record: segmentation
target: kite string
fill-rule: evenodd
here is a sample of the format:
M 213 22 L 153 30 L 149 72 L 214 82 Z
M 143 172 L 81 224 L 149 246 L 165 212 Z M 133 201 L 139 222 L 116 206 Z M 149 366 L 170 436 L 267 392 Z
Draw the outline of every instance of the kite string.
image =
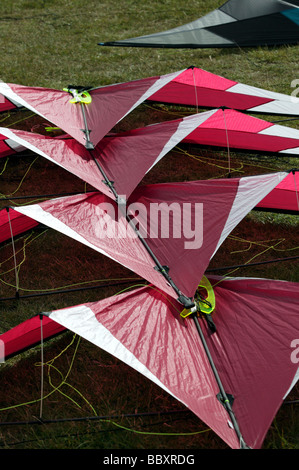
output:
M 15 190 L 11 193 L 7 195 L 0 193 L 1 197 L 8 198 L 13 195 L 19 190 L 23 183 L 25 179 L 35 162 L 38 160 L 39 156 L 37 156 L 30 164 L 22 178 L 19 184 Z
M 52 390 L 46 395 L 40 394 L 42 398 L 0 409 L 0 412 L 34 404 L 46 399 L 54 393 L 58 392 L 67 398 L 80 408 L 81 407 L 76 401 L 61 390 L 63 385 L 67 385 L 79 394 L 79 395 L 89 406 L 92 410 L 96 418 L 98 416 L 95 409 L 89 401 L 84 397 L 80 391 L 66 381 L 72 370 L 77 353 L 81 338 L 79 336 L 71 361 L 70 365 L 66 374 L 64 377 L 59 369 L 54 366 L 54 362 L 66 352 L 74 342 L 77 336 L 78 335 L 74 334 L 71 341 L 60 353 L 50 360 L 44 363 L 43 356 L 41 362 L 34 365 L 43 367 L 46 365 L 48 368 L 48 377 Z M 210 428 L 198 431 L 183 433 L 148 432 L 138 430 L 124 426 L 110 419 L 104 418 L 100 420 L 102 423 L 106 422 L 126 431 L 138 434 L 164 436 L 189 436 L 201 434 L 205 432 L 209 432 Z M 51 376 L 51 369 L 54 369 L 60 375 L 61 379 L 60 384 L 54 387 Z M 42 414 L 40 411 L 40 420 L 42 423 Z M 41 338 L 44 336 L 41 332 Z
M 215 163 L 212 163 L 211 160 L 218 160 L 214 157 L 207 157 L 195 155 L 190 153 L 186 150 L 184 150 L 178 147 L 176 147 L 176 151 L 185 155 L 186 156 L 191 158 L 195 160 L 217 168 L 221 170 L 229 170 L 227 166 L 220 165 Z M 243 168 L 244 168 L 244 164 L 242 161 L 239 168 L 230 169 L 230 171 L 231 172 L 240 172 L 244 173 Z M 225 175 L 218 176 L 217 177 L 217 178 L 221 178 L 224 176 L 226 176 L 227 172 L 226 171 Z M 209 178 L 211 179 L 215 179 L 216 178 L 214 175 L 213 178 Z
M 209 162 L 211 160 L 218 160 L 219 156 L 218 158 L 210 156 L 208 157 L 200 156 L 189 153 L 185 150 L 181 149 L 180 147 L 176 146 L 176 150 L 184 154 L 189 157 L 199 161 L 202 162 L 209 164 L 209 165 L 217 167 L 221 169 L 227 169 L 229 168 L 225 167 Z M 258 168 L 269 171 L 277 171 L 277 168 L 271 167 L 267 165 L 257 164 L 255 161 L 254 163 L 246 161 L 242 161 L 240 169 L 244 167 L 244 165 L 251 167 Z M 239 169 L 235 169 L 232 171 L 240 171 Z M 238 157 L 238 161 L 240 161 L 240 157 Z
M 67 351 L 74 342 L 77 336 L 75 333 L 71 341 L 57 356 L 45 363 L 37 363 L 34 365 L 44 367 L 45 365 L 48 366 L 48 379 L 51 386 L 52 390 L 46 395 L 41 394 L 43 401 L 57 391 L 74 403 L 80 408 L 82 407 L 73 399 L 65 393 L 61 391 L 61 386 L 66 385 L 70 387 L 78 393 L 89 405 L 92 410 L 96 414 L 95 410 L 85 397 L 74 387 L 67 383 L 66 381 L 72 369 L 74 363 L 75 357 L 77 353 L 80 341 L 80 336 L 79 338 L 72 358 L 71 363 L 64 378 L 63 375 L 53 364 L 59 357 Z M 41 398 L 34 400 L 3 408 L 0 409 L 0 412 L 21 407 L 26 406 L 40 402 Z M 53 385 L 51 375 L 51 368 L 58 372 L 61 378 L 61 382 L 56 386 Z
M 16 121 L 12 123 L 11 123 L 7 126 L 5 127 L 9 127 L 8 128 L 15 125 L 16 124 L 17 124 L 31 118 L 32 117 L 36 116 L 35 112 L 34 114 L 32 114 L 28 116 L 23 117 L 23 118 Z
M 4 117 L 4 118 L 0 120 L 1 124 L 3 122 L 10 117 L 10 113 L 8 113 L 8 115 Z
M 270 246 L 266 246 L 266 247 L 262 252 L 258 253 L 245 262 L 244 265 L 246 265 L 252 262 L 253 260 L 262 255 L 271 249 L 276 250 L 276 246 L 280 244 L 283 240 L 284 239 L 279 239 L 276 244 Z M 221 279 L 213 285 L 213 288 L 220 284 L 223 281 L 228 278 L 234 273 L 240 269 L 241 268 L 237 267 L 221 277 Z
M 114 281 L 131 281 L 135 281 L 140 279 L 132 276 L 127 278 L 115 278 L 95 279 L 66 285 L 47 289 L 29 289 L 23 288 L 18 284 L 18 291 L 35 292 L 42 292 L 62 290 L 67 288 L 74 287 L 86 284 L 99 282 Z M 16 261 L 14 263 L 19 271 L 22 265 L 26 260 L 26 248 L 37 239 L 41 236 L 45 234 L 50 229 L 47 229 L 42 232 L 38 234 L 33 238 L 31 238 L 34 232 L 32 231 L 28 236 L 24 238 L 23 247 L 17 251 L 15 250 L 13 255 L 8 258 L 0 263 L 0 266 L 7 262 L 18 255 L 21 252 L 23 252 L 23 256 L 22 260 L 18 263 Z M 0 278 L 0 282 L 10 287 L 17 288 L 16 285 L 7 282 Z M 14 267 L 4 272 L 0 273 L 0 276 L 7 274 L 16 269 Z
M 194 85 L 195 96 L 196 106 L 196 113 L 198 113 L 198 99 L 197 92 L 196 81 L 194 72 L 194 68 L 192 68 L 193 81 Z
M 7 212 L 10 230 L 12 243 L 13 256 L 14 262 L 14 267 L 16 283 L 16 296 L 18 296 L 19 288 L 19 278 L 16 261 L 16 254 L 14 240 L 11 222 L 10 215 L 9 210 L 10 212 L 10 208 L 7 208 Z
M 43 404 L 44 384 L 44 356 L 43 337 L 43 315 L 40 315 L 40 319 L 41 339 L 41 390 L 40 409 L 40 414 L 39 416 L 41 420 L 42 418 Z
M 298 211 L 299 211 L 299 201 L 298 192 L 296 178 L 295 171 L 291 172 L 293 173 L 294 184 L 295 188 L 296 196 Z
M 9 158 L 8 156 L 5 162 L 4 166 L 0 173 L 0 176 L 3 175 L 4 171 L 5 172 L 9 159 Z
M 225 111 L 223 108 L 223 115 L 225 128 L 226 134 L 227 147 L 228 161 L 228 168 L 229 172 L 228 175 L 230 178 L 231 174 L 231 168 L 230 151 L 229 142 L 228 133 L 227 124 L 226 122 Z

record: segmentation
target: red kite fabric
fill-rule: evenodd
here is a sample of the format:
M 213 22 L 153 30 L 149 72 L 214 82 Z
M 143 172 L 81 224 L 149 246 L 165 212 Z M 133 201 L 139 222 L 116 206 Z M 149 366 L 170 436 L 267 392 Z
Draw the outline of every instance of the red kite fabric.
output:
M 19 107 L 18 103 L 11 101 L 4 96 L 0 93 L 0 112 L 8 111 L 17 109 Z
M 236 149 L 269 153 L 290 154 L 296 156 L 299 154 L 299 131 L 296 129 L 276 124 L 229 109 L 218 110 L 212 114 L 208 112 L 202 114 L 207 116 L 201 125 L 197 127 L 194 131 L 184 138 L 183 142 L 208 146 L 230 147 Z
M 232 448 L 239 448 L 240 444 L 225 409 L 217 397 L 219 390 L 193 321 L 189 318 L 184 320 L 179 316 L 182 308 L 175 300 L 153 286 L 147 286 L 106 299 L 50 312 L 43 317 L 43 339 L 67 329 L 71 330 L 111 354 L 138 371 L 184 404 L 222 438 Z M 299 285 L 295 283 L 262 279 L 230 279 L 210 277 L 210 281 L 214 286 L 216 307 L 212 315 L 218 330 L 213 335 L 209 334 L 205 322 L 199 319 L 211 353 L 226 392 L 233 396 L 233 410 L 239 425 L 242 436 L 249 447 L 256 449 L 260 448 L 273 419 L 283 401 L 299 378 L 299 346 L 298 342 L 299 326 L 298 310 L 299 306 Z M 41 337 L 41 320 L 36 316 L 0 336 L 6 357 L 18 353 L 21 349 L 37 344 Z M 284 315 L 287 298 L 288 312 Z
M 11 239 L 11 230 L 12 228 L 13 237 L 23 233 L 30 229 L 34 228 L 39 224 L 37 221 L 17 212 L 11 208 L 9 208 L 9 215 L 6 208 L 0 211 L 0 243 Z M 12 225 L 10 230 L 10 223 Z
M 1 134 L 0 135 L 0 158 L 15 154 L 16 153 L 21 152 L 25 150 L 25 147 L 23 147 L 15 142 L 15 140 L 8 139 L 5 135 Z
M 271 423 L 284 398 L 298 379 L 298 343 L 294 345 L 294 339 L 298 338 L 299 330 L 298 308 L 299 304 L 299 289 L 297 283 L 256 279 L 215 280 L 216 309 L 212 315 L 218 331 L 211 336 L 202 324 L 209 347 L 226 391 L 234 397 L 233 409 L 246 445 L 254 448 L 260 448 Z M 232 448 L 239 448 L 240 444 L 223 406 L 217 399 L 218 388 L 192 320 L 182 320 L 179 315 L 181 309 L 180 305 L 154 288 L 147 287 L 94 303 L 50 313 L 50 318 L 94 343 L 133 367 L 181 401 L 206 423 Z M 285 299 L 289 299 L 287 319 L 282 313 L 285 309 Z
M 137 228 L 162 266 L 168 266 L 171 279 L 187 297 L 192 297 L 196 287 L 212 257 L 227 236 L 252 208 L 286 177 L 286 172 L 254 177 L 150 185 L 138 188 L 128 201 L 126 214 L 132 219 L 131 223 Z M 109 257 L 135 272 L 142 277 L 176 298 L 177 294 L 156 269 L 152 258 L 122 214 L 114 201 L 99 193 L 92 193 L 55 199 L 37 204 L 15 208 L 16 211 L 65 234 Z
M 141 79 L 129 82 L 95 88 L 88 91 L 91 97 L 91 103 L 82 105 L 86 116 L 86 120 L 91 142 L 94 146 L 122 119 L 130 112 L 180 73 L 180 71 L 172 74 Z M 69 92 L 39 87 L 28 87 L 14 84 L 0 83 L 0 91 L 6 98 L 10 99 L 40 115 L 65 131 L 83 145 L 87 145 L 87 137 L 85 133 L 85 122 L 80 102 L 70 103 L 73 97 Z
M 4 357 L 1 357 L 1 348 L 0 351 L 0 362 L 16 355 L 32 347 L 41 343 L 41 339 L 46 340 L 51 338 L 65 331 L 64 327 L 53 321 L 45 316 L 42 317 L 42 326 L 39 314 L 14 327 L 8 331 L 0 335 L 0 340 L 4 346 L 2 352 Z
M 152 125 L 127 132 L 108 135 L 102 139 L 93 152 L 94 156 L 101 165 L 110 181 L 114 181 L 114 187 L 118 194 L 128 197 L 149 170 L 155 164 L 180 142 L 208 146 L 225 147 L 252 151 L 299 155 L 299 133 L 297 129 L 276 125 L 260 119 L 232 110 L 226 110 L 214 110 L 197 114 L 184 118 Z M 25 131 L 0 128 L 0 130 L 11 144 L 22 149 L 26 147 L 30 150 L 61 166 L 90 184 L 105 194 L 114 197 L 111 191 L 105 183 L 89 151 L 73 139 L 69 138 L 49 138 Z
M 21 145 L 61 166 L 90 184 L 108 196 L 114 196 L 108 186 L 103 182 L 103 178 L 93 159 L 93 155 L 101 165 L 109 180 L 113 181 L 114 187 L 118 194 L 128 198 L 150 168 L 162 158 L 205 120 L 216 111 L 211 111 L 207 114 L 203 113 L 172 121 L 165 122 L 118 134 L 109 135 L 103 138 L 96 147 L 92 154 L 74 139 L 49 138 L 24 131 L 0 128 L 4 135 L 17 145 Z
M 258 208 L 271 210 L 275 211 L 286 212 L 293 213 L 291 212 L 299 213 L 299 171 L 294 172 L 290 172 L 288 176 L 280 183 L 259 203 L 257 205 Z
M 299 171 L 294 174 L 290 172 L 264 199 L 255 206 L 258 208 L 272 211 L 299 212 L 299 198 L 298 194 L 299 186 Z M 37 221 L 18 212 L 10 208 L 10 213 L 13 235 L 14 237 L 38 225 Z M 11 233 L 9 225 L 7 211 L 4 209 L 0 211 L 0 243 L 5 241 L 11 239 Z
M 298 98 L 291 96 L 251 86 L 228 79 L 196 67 L 190 67 L 172 80 L 164 87 L 151 96 L 148 100 L 152 101 L 191 106 L 197 106 L 203 108 L 216 108 L 225 107 L 237 110 L 241 110 L 252 113 L 260 113 L 265 114 L 299 116 Z

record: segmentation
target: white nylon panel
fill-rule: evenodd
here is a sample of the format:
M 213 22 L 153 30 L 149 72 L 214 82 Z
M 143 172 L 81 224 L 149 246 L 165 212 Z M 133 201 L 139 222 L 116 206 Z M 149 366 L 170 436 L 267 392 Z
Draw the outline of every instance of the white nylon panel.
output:
M 259 132 L 259 134 L 261 134 L 275 136 L 287 138 L 299 139 L 299 130 L 279 125 L 273 125 Z
M 297 371 L 290 387 L 283 398 L 284 400 L 287 396 L 291 391 L 296 384 L 299 379 L 299 366 L 297 370 Z
M 162 382 L 161 382 L 126 348 L 97 320 L 92 310 L 84 305 L 74 307 L 50 313 L 49 317 L 53 320 L 99 347 L 136 370 L 155 383 L 171 395 L 174 396 L 165 386 Z
M 13 131 L 7 128 L 4 128 L 0 127 L 0 133 L 6 136 L 9 140 L 8 144 L 9 146 L 17 151 L 16 149 L 20 147 L 23 149 L 18 151 L 20 151 L 24 150 L 26 148 L 31 151 L 49 160 L 59 166 L 67 170 L 68 171 L 65 167 L 55 160 L 54 160 L 48 155 L 30 143 L 16 135 L 15 135 Z
M 171 137 L 165 145 L 159 156 L 153 164 L 147 171 L 148 172 L 171 150 L 186 137 L 199 126 L 219 110 L 216 109 L 211 111 L 201 113 L 184 118 L 178 127 L 176 131 Z
M 241 178 L 239 185 L 237 194 L 224 228 L 215 251 L 214 250 L 214 255 L 229 234 L 248 213 L 273 189 L 289 174 L 284 172 L 282 172 L 272 174 Z
M 0 93 L 2 94 L 11 101 L 18 104 L 18 106 L 23 106 L 44 118 L 48 119 L 40 113 L 33 107 L 22 98 L 18 95 L 11 89 L 7 83 L 1 82 L 0 83 Z
M 179 75 L 187 69 L 184 69 L 173 73 L 161 76 L 140 98 L 127 112 L 121 119 L 122 119 L 130 113 L 134 109 L 146 100 L 151 96 L 162 88 L 168 83 L 173 80 Z
M 65 224 L 54 217 L 49 213 L 45 211 L 38 205 L 33 205 L 31 206 L 27 206 L 14 208 L 16 211 L 21 213 L 62 233 L 97 251 L 115 261 L 120 262 L 113 258 L 103 250 L 102 250 L 89 242 L 84 238 Z

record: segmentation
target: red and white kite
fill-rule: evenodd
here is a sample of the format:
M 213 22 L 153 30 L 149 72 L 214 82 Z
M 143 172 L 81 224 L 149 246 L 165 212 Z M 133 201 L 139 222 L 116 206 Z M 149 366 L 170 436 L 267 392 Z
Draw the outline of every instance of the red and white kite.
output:
M 7 208 L 0 210 L 0 243 L 8 240 L 14 237 L 27 231 L 28 230 L 37 226 L 38 222 L 31 218 L 17 212 L 11 208 Z
M 113 196 L 112 192 L 101 176 L 94 159 L 98 161 L 113 185 L 117 193 L 128 198 L 147 172 L 171 150 L 179 143 L 188 143 L 208 146 L 223 147 L 261 152 L 298 155 L 299 151 L 299 130 L 270 123 L 266 121 L 232 110 L 212 110 L 183 118 L 152 125 L 126 132 L 105 136 L 91 153 L 81 144 L 70 138 L 50 138 L 29 132 L 4 128 L 0 128 L 0 131 L 15 148 L 28 149 L 59 165 L 87 182 L 95 188 L 109 196 Z M 289 185 L 290 195 L 294 204 L 296 201 L 296 188 Z
M 73 138 L 50 138 L 29 132 L 4 128 L 0 129 L 6 137 L 17 145 L 23 146 L 55 163 L 79 177 L 97 189 L 109 196 L 114 196 L 104 180 L 95 162 L 95 158 L 106 173 L 108 180 L 112 182 L 117 193 L 128 198 L 132 192 L 152 166 L 154 165 L 187 136 L 191 133 L 207 119 L 207 115 L 202 113 L 175 120 L 148 126 L 143 128 L 117 134 L 105 136 L 91 152 Z
M 88 340 L 138 371 L 184 404 L 213 430 L 232 448 L 239 449 L 240 444 L 226 411 L 219 398 L 219 389 L 193 322 L 180 316 L 181 305 L 154 286 L 147 286 L 99 301 L 45 313 L 42 322 L 44 340 L 60 333 L 66 328 Z M 226 392 L 234 398 L 232 408 L 247 446 L 257 449 L 262 446 L 265 436 L 277 411 L 285 398 L 299 378 L 299 347 L 295 340 L 299 334 L 299 289 L 297 283 L 259 279 L 224 279 L 210 278 L 216 299 L 213 317 L 219 333 L 209 334 L 205 322 L 199 319 L 216 366 Z M 38 343 L 41 337 L 41 319 L 36 316 L 0 336 L 6 358 Z M 287 298 L 287 321 L 285 314 Z
M 17 143 L 16 143 L 15 139 L 10 139 L 5 136 L 6 135 L 0 134 L 0 158 L 15 154 L 21 152 L 25 150 L 25 147 L 22 146 Z
M 158 76 L 85 90 L 80 90 L 80 87 L 68 87 L 71 92 L 39 87 L 30 87 L 0 82 L 0 91 L 7 99 L 12 100 L 36 113 L 62 129 L 82 144 L 90 148 L 95 147 L 100 140 L 123 118 L 145 100 L 178 75 L 181 71 L 166 75 Z
M 72 90 L 72 104 L 69 93 L 0 83 L 0 93 L 32 110 L 60 127 L 78 141 L 42 138 L 19 131 L 5 131 L 21 145 L 26 141 L 26 146 L 68 169 L 74 153 L 82 144 L 89 149 L 100 146 L 99 160 L 109 181 L 113 176 L 116 190 L 113 201 L 110 193 L 94 193 L 60 198 L 32 205 L 15 208 L 11 215 L 20 214 L 22 223 L 31 220 L 45 224 L 109 257 L 135 272 L 153 285 L 102 301 L 49 313 L 46 323 L 46 336 L 51 337 L 66 327 L 95 343 L 142 373 L 181 401 L 212 428 L 233 449 L 244 445 L 258 449 L 281 402 L 298 378 L 298 367 L 291 349 L 294 336 L 299 335 L 298 316 L 299 295 L 297 284 L 277 281 L 245 280 L 215 281 L 217 331 L 199 341 L 196 316 L 194 323 L 179 316 L 184 304 L 181 298 L 192 300 L 211 259 L 225 239 L 247 213 L 262 201 L 290 175 L 284 172 L 250 177 L 151 185 L 135 188 L 142 177 L 175 144 L 201 128 L 207 139 L 210 127 L 217 128 L 219 141 L 228 135 L 228 129 L 235 115 L 220 111 L 176 121 L 165 124 L 164 129 L 172 130 L 160 139 L 155 152 L 143 161 L 139 176 L 132 183 L 126 173 L 118 172 L 118 150 L 111 151 L 118 137 L 112 136 L 103 139 L 116 123 L 141 102 L 149 98 L 172 103 L 179 90 L 187 89 L 193 105 L 214 107 L 227 106 L 223 101 L 239 103 L 238 109 L 254 112 L 297 114 L 291 98 L 238 84 L 193 68 L 181 73 L 174 74 L 89 90 Z M 25 326 L 26 336 L 21 327 L 1 337 L 9 355 L 32 344 L 38 330 L 29 320 Z M 219 399 L 219 383 L 212 364 L 217 368 L 226 393 L 234 398 L 232 414 L 229 406 Z M 128 135 L 135 139 L 150 134 L 160 128 L 152 126 L 143 130 L 137 130 Z M 270 125 L 254 131 L 261 140 L 274 128 Z M 189 133 L 181 134 L 184 122 L 198 122 Z M 288 321 L 282 316 L 288 298 Z M 84 154 L 80 163 L 89 169 L 91 160 L 84 162 Z M 50 148 L 52 139 L 60 148 L 56 151 Z M 77 164 L 79 177 L 83 177 L 84 169 Z M 208 357 L 205 342 L 212 354 L 212 360 Z M 137 152 L 131 162 L 138 162 Z M 209 103 L 205 105 L 205 94 Z M 223 119 L 227 114 L 228 123 Z
M 212 73 L 196 67 L 190 67 L 184 71 L 163 87 L 147 100 L 160 102 L 205 108 L 216 108 L 225 107 L 237 110 L 241 110 L 252 113 L 260 113 L 265 114 L 299 116 L 299 99 L 295 96 L 274 92 L 237 82 Z M 296 90 L 289 90 L 292 92 Z
M 3 95 L 0 92 L 0 112 L 15 110 L 21 106 L 17 105 L 19 104 L 8 99 Z
M 245 150 L 266 153 L 275 153 L 283 155 L 292 155 L 297 156 L 299 153 L 299 130 L 297 129 L 276 124 L 229 109 L 222 110 L 218 110 L 205 112 L 200 114 L 207 117 L 203 121 L 194 131 L 184 138 L 183 142 L 206 146 L 227 147 L 239 150 Z
M 171 279 L 183 294 L 188 297 L 193 297 L 196 288 L 212 257 L 225 239 L 238 223 L 274 188 L 286 177 L 287 173 L 280 172 L 268 175 L 193 182 L 148 185 L 136 189 L 127 202 L 126 214 L 131 220 L 124 216 L 115 201 L 100 193 L 93 193 L 64 197 L 28 206 L 14 207 L 15 211 L 61 232 L 122 264 L 175 298 L 177 294 L 156 266 L 151 255 L 139 239 L 143 238 L 162 266 L 167 266 Z M 139 230 L 140 238 L 134 229 Z

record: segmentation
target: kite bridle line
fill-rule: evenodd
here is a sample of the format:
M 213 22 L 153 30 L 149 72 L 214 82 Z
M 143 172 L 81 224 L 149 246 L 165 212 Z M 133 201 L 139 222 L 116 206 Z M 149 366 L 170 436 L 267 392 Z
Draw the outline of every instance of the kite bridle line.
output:
M 90 132 L 88 128 L 84 107 L 84 103 L 80 101 L 85 128 L 83 131 L 85 135 L 86 141 L 85 147 L 89 152 L 104 180 L 102 181 L 108 186 L 114 197 L 119 209 L 121 210 L 126 220 L 138 237 L 147 252 L 156 264 L 154 268 L 163 275 L 167 282 L 173 289 L 178 296 L 177 300 L 186 309 L 190 310 L 206 354 L 219 389 L 220 393 L 217 397 L 223 405 L 231 419 L 231 424 L 239 440 L 241 450 L 242 449 L 248 448 L 242 436 L 235 416 L 233 412 L 227 395 L 222 384 L 221 380 L 208 347 L 197 316 L 198 311 L 198 307 L 192 299 L 183 294 L 173 281 L 169 274 L 169 268 L 166 266 L 162 266 L 157 258 L 127 213 L 125 200 L 119 196 L 114 186 L 114 182 L 109 180 L 109 179 L 101 165 L 96 158 L 93 152 L 94 146 L 90 139 Z M 70 89 L 66 91 L 72 92 Z

